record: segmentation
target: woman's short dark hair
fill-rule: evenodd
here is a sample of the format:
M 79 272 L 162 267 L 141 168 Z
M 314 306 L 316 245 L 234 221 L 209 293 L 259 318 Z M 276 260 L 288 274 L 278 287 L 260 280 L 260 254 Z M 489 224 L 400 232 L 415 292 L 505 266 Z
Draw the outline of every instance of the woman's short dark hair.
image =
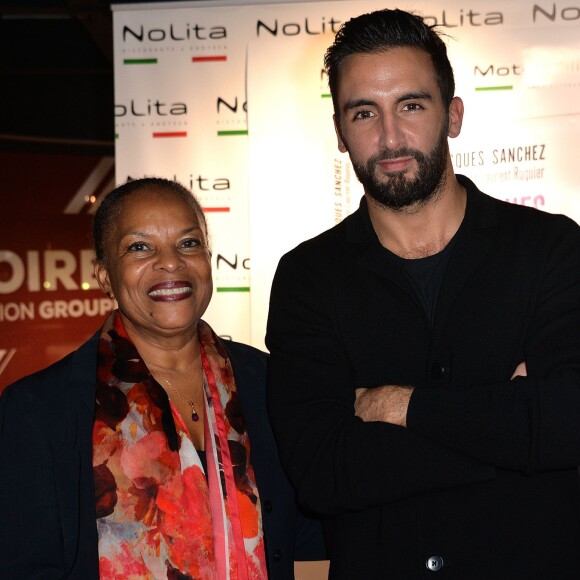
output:
M 324 59 L 325 68 L 327 73 L 336 117 L 340 118 L 337 96 L 340 70 L 345 58 L 353 54 L 382 52 L 397 47 L 412 47 L 423 51 L 429 55 L 432 60 L 443 103 L 448 108 L 454 96 L 455 86 L 453 71 L 447 55 L 446 45 L 432 26 L 427 25 L 420 16 L 396 9 L 386 9 L 367 13 L 351 19 L 344 23 L 339 30 L 332 45 L 327 49 Z
M 200 203 L 192 192 L 179 182 L 159 177 L 147 177 L 138 179 L 130 179 L 107 194 L 99 206 L 95 215 L 93 223 L 93 241 L 97 261 L 103 263 L 107 260 L 105 248 L 108 239 L 115 226 L 115 223 L 123 208 L 124 204 L 128 197 L 141 193 L 154 191 L 161 193 L 166 192 L 177 196 L 185 201 L 198 215 L 207 235 L 207 222 Z

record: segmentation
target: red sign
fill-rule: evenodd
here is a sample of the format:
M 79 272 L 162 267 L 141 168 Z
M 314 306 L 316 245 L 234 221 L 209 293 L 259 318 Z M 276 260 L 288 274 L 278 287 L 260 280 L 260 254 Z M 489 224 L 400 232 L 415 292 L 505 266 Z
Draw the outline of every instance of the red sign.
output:
M 0 390 L 18 378 L 45 367 L 75 349 L 95 332 L 115 305 L 98 288 L 93 275 L 93 256 L 91 239 L 92 213 L 102 195 L 113 187 L 113 159 L 91 156 L 53 155 L 21 153 L 0 153 L 0 164 L 2 168 L 0 235 Z

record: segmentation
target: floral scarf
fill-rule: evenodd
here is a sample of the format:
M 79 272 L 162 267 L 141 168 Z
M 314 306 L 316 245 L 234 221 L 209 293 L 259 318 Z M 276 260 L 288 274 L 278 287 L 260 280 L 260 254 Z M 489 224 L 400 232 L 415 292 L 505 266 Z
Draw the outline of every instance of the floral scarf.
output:
M 165 390 L 154 379 L 125 330 L 118 312 L 113 312 L 102 328 L 98 350 L 96 409 L 93 431 L 93 461 L 96 501 L 100 579 L 180 579 L 255 580 L 267 578 L 260 506 L 253 470 L 249 462 L 250 448 L 245 422 L 241 412 L 231 365 L 224 347 L 208 325 L 201 320 L 198 326 L 204 375 L 207 478 L 183 420 L 170 401 Z

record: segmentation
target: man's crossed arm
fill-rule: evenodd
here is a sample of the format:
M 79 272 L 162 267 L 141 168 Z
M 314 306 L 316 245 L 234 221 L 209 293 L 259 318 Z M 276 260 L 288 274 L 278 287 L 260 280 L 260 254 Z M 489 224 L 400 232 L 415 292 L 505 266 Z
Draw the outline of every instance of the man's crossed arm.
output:
M 407 409 L 415 387 L 409 386 L 387 385 L 371 389 L 363 388 L 356 389 L 355 410 L 355 414 L 365 422 L 381 421 L 404 427 L 406 427 Z M 527 376 L 527 374 L 525 362 L 521 362 L 516 368 L 511 378 L 512 380 L 518 376 Z

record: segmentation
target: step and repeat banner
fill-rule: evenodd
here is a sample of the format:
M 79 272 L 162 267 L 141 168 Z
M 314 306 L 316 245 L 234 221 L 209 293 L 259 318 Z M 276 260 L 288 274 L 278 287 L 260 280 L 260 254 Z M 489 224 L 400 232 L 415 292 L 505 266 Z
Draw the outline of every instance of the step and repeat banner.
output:
M 333 226 L 357 208 L 362 192 L 346 155 L 338 153 L 332 121 L 332 106 L 322 59 L 341 23 L 358 14 L 387 7 L 415 11 L 442 28 L 456 76 L 457 94 L 464 99 L 466 112 L 462 134 L 449 142 L 456 171 L 472 178 L 481 189 L 498 198 L 580 219 L 580 165 L 576 137 L 580 132 L 580 3 L 524 0 L 500 1 L 412 1 L 401 4 L 372 0 L 307 2 L 189 2 L 114 6 L 116 113 L 116 181 L 147 175 L 174 177 L 191 187 L 205 209 L 213 242 L 215 295 L 205 318 L 222 334 L 263 347 L 270 285 L 279 256 L 303 240 Z

